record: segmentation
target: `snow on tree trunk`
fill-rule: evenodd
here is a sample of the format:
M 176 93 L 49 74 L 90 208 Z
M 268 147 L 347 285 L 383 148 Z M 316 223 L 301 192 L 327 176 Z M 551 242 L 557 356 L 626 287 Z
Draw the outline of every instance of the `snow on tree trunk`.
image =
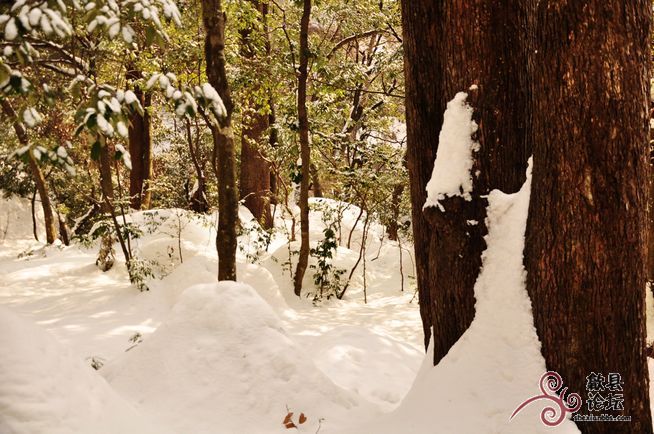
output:
M 474 316 L 474 284 L 478 276 L 484 244 L 487 193 L 496 188 L 508 193 L 516 192 L 522 184 L 529 154 L 524 145 L 524 131 L 526 120 L 526 88 L 527 68 L 525 42 L 526 15 L 524 5 L 506 1 L 488 2 L 482 0 L 433 2 L 428 0 L 404 0 L 402 4 L 405 62 L 407 137 L 407 162 L 410 178 L 412 205 L 412 223 L 415 242 L 417 277 L 421 313 L 426 347 L 434 329 L 434 364 L 441 359 L 469 326 Z M 434 177 L 434 166 L 446 103 L 456 97 L 459 92 L 468 92 L 466 103 L 472 108 L 472 119 L 479 126 L 473 136 L 470 123 L 456 134 L 464 136 L 469 143 L 478 143 L 480 151 L 472 153 L 472 167 L 467 167 L 465 183 L 456 182 L 459 195 L 443 194 L 436 207 L 429 206 L 423 210 L 427 197 L 426 187 L 430 179 L 438 180 L 445 168 L 438 166 Z

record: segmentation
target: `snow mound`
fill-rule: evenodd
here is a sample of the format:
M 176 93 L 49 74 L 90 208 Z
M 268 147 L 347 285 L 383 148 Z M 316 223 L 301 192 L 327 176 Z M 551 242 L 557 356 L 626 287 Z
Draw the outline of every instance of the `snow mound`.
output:
M 360 326 L 340 326 L 318 337 L 314 336 L 306 340 L 306 347 L 313 356 L 317 366 L 331 378 L 337 385 L 355 392 L 384 411 L 390 411 L 395 409 L 409 389 L 412 383 L 406 379 L 412 379 L 416 376 L 417 363 L 425 352 L 405 343 Z M 393 369 L 386 369 L 390 365 Z
M 179 433 L 260 432 L 286 432 L 281 423 L 289 409 L 297 414 L 304 412 L 308 419 L 303 428 L 316 431 L 321 417 L 323 428 L 340 419 L 338 415 L 357 406 L 354 398 L 329 380 L 285 333 L 277 316 L 252 287 L 241 283 L 221 282 L 190 287 L 182 293 L 169 318 L 141 344 L 101 370 L 115 389 L 138 402 L 142 411 L 158 418 Z
M 540 352 L 540 344 L 534 327 L 530 301 L 525 288 L 526 273 L 523 267 L 524 236 L 530 195 L 531 174 L 529 168 L 527 181 L 518 193 L 508 195 L 496 190 L 489 195 L 487 249 L 483 255 L 483 267 L 475 286 L 476 315 L 470 327 L 436 367 L 432 366 L 432 348 L 427 356 L 411 390 L 396 412 L 373 423 L 374 429 L 367 428 L 357 432 L 393 433 L 402 432 L 515 434 L 560 432 L 577 433 L 576 426 L 569 420 L 553 429 L 542 424 L 540 416 L 543 406 L 535 403 L 527 407 L 510 422 L 509 419 L 514 410 L 525 400 L 540 393 L 538 383 L 546 369 L 544 360 Z
M 102 377 L 89 366 L 85 364 L 44 330 L 0 306 L 0 346 L 2 353 L 0 360 L 0 432 L 4 434 L 39 434 L 96 433 L 101 434 L 126 433 L 158 433 L 167 432 L 160 428 L 154 429 L 126 402 L 111 389 Z
M 438 202 L 447 197 L 461 196 L 469 201 L 473 186 L 471 171 L 473 164 L 473 152 L 479 151 L 479 143 L 473 140 L 472 136 L 478 129 L 477 123 L 472 120 L 473 110 L 466 102 L 468 94 L 460 91 L 448 104 L 444 116 L 443 126 L 439 136 L 439 144 L 431 178 L 427 185 L 427 198 L 424 207 L 437 206 L 443 211 L 443 206 Z

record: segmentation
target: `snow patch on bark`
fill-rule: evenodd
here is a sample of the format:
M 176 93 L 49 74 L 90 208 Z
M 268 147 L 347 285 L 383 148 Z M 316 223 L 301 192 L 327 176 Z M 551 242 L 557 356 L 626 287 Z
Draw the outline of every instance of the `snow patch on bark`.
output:
M 478 126 L 472 118 L 474 110 L 466 102 L 468 94 L 460 91 L 447 105 L 442 128 L 439 137 L 439 144 L 431 178 L 426 187 L 427 197 L 424 207 L 436 206 L 445 211 L 439 202 L 447 197 L 460 196 L 467 200 L 471 200 L 470 194 L 473 188 L 473 182 L 471 172 L 473 165 L 473 152 L 479 151 L 479 143 L 472 139 L 472 135 L 478 130 Z

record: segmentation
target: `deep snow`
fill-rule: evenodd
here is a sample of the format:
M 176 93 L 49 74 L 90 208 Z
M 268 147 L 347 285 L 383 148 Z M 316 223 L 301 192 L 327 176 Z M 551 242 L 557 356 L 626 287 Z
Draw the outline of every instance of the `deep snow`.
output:
M 543 406 L 535 403 L 509 422 L 510 413 L 522 402 L 538 392 L 538 381 L 545 369 L 524 285 L 522 253 L 529 196 L 529 180 L 517 194 L 507 195 L 495 190 L 489 198 L 487 249 L 483 257 L 483 269 L 475 287 L 477 313 L 470 328 L 437 367 L 431 366 L 431 355 L 423 355 L 420 319 L 412 288 L 412 255 L 404 251 L 405 293 L 400 292 L 399 245 L 382 239 L 383 229 L 373 225 L 367 252 L 368 305 L 363 303 L 361 267 L 343 301 L 331 300 L 314 305 L 311 300 L 294 298 L 288 267 L 287 239 L 281 232 L 271 240 L 269 252 L 261 252 L 256 264 L 247 263 L 256 235 L 246 232 L 240 240 L 238 272 L 240 283 L 215 283 L 217 265 L 213 244 L 215 215 L 200 220 L 178 209 L 134 214 L 129 217 L 145 231 L 134 246 L 141 257 L 157 261 L 160 278 L 149 281 L 150 292 L 140 292 L 129 284 L 120 255 L 114 269 L 102 274 L 94 264 L 97 248 L 49 246 L 33 242 L 28 202 L 14 199 L 0 201 L 0 223 L 8 221 L 15 232 L 7 231 L 0 246 L 0 430 L 1 434 L 90 433 L 288 433 L 281 423 L 290 411 L 299 431 L 314 433 L 529 433 L 550 432 L 538 420 Z M 359 226 L 353 232 L 351 248 L 340 247 L 334 264 L 347 269 L 355 262 L 362 235 Z M 341 231 L 346 239 L 359 213 L 357 207 L 347 206 Z M 322 238 L 323 211 L 311 212 L 313 242 Z M 648 330 L 652 330 L 654 302 L 648 293 Z M 317 207 L 344 207 L 336 201 L 312 200 Z M 554 432 L 579 432 L 568 420 Z M 290 227 L 290 219 L 278 217 L 276 225 Z M 247 224 L 252 216 L 242 208 L 241 219 Z M 104 365 L 96 372 L 90 364 L 99 362 Z M 304 284 L 311 287 L 310 271 Z M 183 264 L 176 248 L 181 244 Z M 182 227 L 181 241 L 174 235 Z M 300 412 L 307 420 L 299 425 Z
M 17 354 L 2 365 L 6 377 L 0 377 L 0 432 L 50 433 L 57 426 L 60 432 L 101 432 L 96 426 L 123 433 L 162 432 L 186 433 L 287 432 L 281 423 L 290 410 L 297 425 L 306 432 L 338 432 L 354 420 L 366 420 L 396 407 L 410 386 L 422 358 L 419 314 L 411 285 L 412 255 L 404 250 L 405 292 L 400 292 L 400 277 L 392 270 L 398 266 L 399 254 L 397 243 L 381 240 L 382 228 L 374 226 L 368 239 L 367 264 L 368 304 L 363 304 L 361 266 L 343 301 L 328 300 L 316 306 L 310 300 L 293 297 L 288 268 L 288 247 L 282 230 L 271 242 L 269 252 L 261 252 L 255 265 L 246 260 L 256 234 L 247 232 L 240 238 L 238 273 L 241 284 L 215 284 L 214 216 L 197 219 L 180 210 L 159 210 L 148 213 L 135 213 L 129 217 L 145 234 L 133 244 L 141 258 L 157 261 L 156 272 L 166 277 L 149 281 L 150 292 L 140 292 L 129 284 L 118 247 L 116 266 L 104 274 L 94 264 L 97 248 L 52 246 L 44 248 L 32 238 L 29 203 L 13 199 L 0 204 L 0 217 L 15 223 L 16 236 L 8 235 L 0 248 L 0 317 L 16 318 L 17 326 L 0 331 L 4 350 Z M 334 264 L 345 269 L 355 263 L 361 241 L 360 229 L 355 229 L 350 249 L 341 246 Z M 50 410 L 31 415 L 38 407 L 6 405 L 34 392 L 34 401 L 42 400 L 41 388 L 48 387 L 51 396 L 40 404 Z M 67 389 L 81 391 L 70 398 L 71 407 L 81 401 L 113 403 L 77 413 L 54 403 L 67 403 Z M 347 238 L 360 210 L 344 204 L 343 238 Z M 312 240 L 321 240 L 324 226 L 322 211 L 312 212 Z M 52 348 L 41 357 L 42 366 L 32 363 L 31 341 L 36 342 L 35 351 L 49 341 Z M 71 368 L 43 383 L 42 376 L 66 363 Z M 142 421 L 127 427 L 105 423 L 114 419 Z M 314 200 L 318 208 L 340 205 L 330 200 Z M 241 219 L 247 225 L 252 216 L 242 208 Z M 98 372 L 90 367 L 92 361 L 104 364 Z M 297 423 L 300 412 L 308 418 L 304 424 Z M 277 218 L 278 227 L 289 223 L 289 219 Z M 183 234 L 179 244 L 175 234 L 181 226 Z M 178 244 L 182 247 L 183 264 L 179 260 Z M 310 269 L 305 284 L 312 287 Z M 23 341 L 23 335 L 41 337 Z

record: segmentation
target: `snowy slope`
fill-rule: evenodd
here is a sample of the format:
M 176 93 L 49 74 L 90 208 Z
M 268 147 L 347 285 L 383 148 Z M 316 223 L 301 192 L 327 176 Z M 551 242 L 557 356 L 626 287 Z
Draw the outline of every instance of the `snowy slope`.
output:
M 431 355 L 427 356 L 411 390 L 396 412 L 358 428 L 352 432 L 394 433 L 407 432 L 417 433 L 500 434 L 547 433 L 551 432 L 574 433 L 579 431 L 569 419 L 555 428 L 549 428 L 540 422 L 541 402 L 533 403 L 509 422 L 510 415 L 525 400 L 540 393 L 538 383 L 546 368 L 534 326 L 530 302 L 525 287 L 525 273 L 522 262 L 525 228 L 529 201 L 531 176 L 529 172 L 527 181 L 518 193 L 508 195 L 496 190 L 489 195 L 487 248 L 483 255 L 483 267 L 475 286 L 476 314 L 471 326 L 436 367 L 432 367 Z
M 106 363 L 99 372 L 112 380 L 108 385 L 95 371 L 90 371 L 118 401 L 126 403 L 132 416 L 107 406 L 106 418 L 153 420 L 175 433 L 287 432 L 281 425 L 288 408 L 297 416 L 303 411 L 308 419 L 300 428 L 306 432 L 339 432 L 353 420 L 365 420 L 397 406 L 408 389 L 422 359 L 420 321 L 416 302 L 410 303 L 413 293 L 408 280 L 412 267 L 411 254 L 403 254 L 405 293 L 400 293 L 400 277 L 391 271 L 400 261 L 396 243 L 379 241 L 382 228 L 373 226 L 368 242 L 368 304 L 363 304 L 361 266 L 355 275 L 347 300 L 325 302 L 316 307 L 310 299 L 293 297 L 290 275 L 273 257 L 283 259 L 288 254 L 287 239 L 279 232 L 256 264 L 247 263 L 244 251 L 238 250 L 238 279 L 247 284 L 225 290 L 208 283 L 216 280 L 214 215 L 198 219 L 181 210 L 156 210 L 150 213 L 136 212 L 127 217 L 144 231 L 133 244 L 140 257 L 161 263 L 162 278 L 148 281 L 149 292 L 140 292 L 129 284 L 118 246 L 116 266 L 104 274 L 94 264 L 98 246 L 84 248 L 79 245 L 46 247 L 24 237 L 31 237 L 30 207 L 11 205 L 12 200 L 0 202 L 0 210 L 15 209 L 16 235 L 0 248 L 0 304 L 48 331 L 50 340 L 67 354 L 63 362 L 57 352 L 42 353 L 43 372 L 51 372 L 53 365 L 76 365 L 88 371 L 91 357 Z M 34 407 L 24 406 L 23 417 L 12 422 L 12 431 L 39 434 L 54 432 L 103 432 L 79 427 L 79 422 L 66 416 L 68 408 L 45 403 L 51 413 L 35 414 Z M 362 220 L 354 227 L 360 210 L 350 204 L 346 209 L 342 231 L 346 238 L 352 229 L 352 249 L 340 247 L 335 265 L 346 268 L 355 262 L 361 240 Z M 24 389 L 6 388 L 5 402 L 24 402 L 23 395 L 35 394 L 31 399 L 40 399 L 39 384 L 25 383 Z M 322 238 L 322 211 L 316 209 L 311 215 L 314 225 L 311 234 L 314 243 Z M 86 402 L 107 401 L 101 389 L 82 385 Z M 26 333 L 3 327 L 0 338 L 8 340 Z M 16 258 L 27 246 L 36 250 L 34 255 Z M 134 348 L 130 338 L 138 332 L 144 341 Z M 13 363 L 7 378 L 20 378 Z M 252 240 L 245 234 L 239 241 L 245 248 Z M 241 209 L 241 219 L 251 218 L 247 210 Z M 137 432 L 150 432 L 144 428 L 135 422 Z M 289 223 L 278 216 L 277 226 Z M 334 201 L 323 200 L 331 206 L 343 205 Z M 0 317 L 8 318 L 13 314 L 0 311 Z M 181 243 L 183 262 L 177 257 Z M 181 240 L 175 235 L 181 224 Z M 132 432 L 118 427 L 113 432 Z M 49 424 L 37 424 L 45 417 Z
M 97 372 L 78 358 L 67 348 L 42 329 L 0 306 L 0 346 L 2 353 L 0 360 L 0 433 L 7 434 L 77 434 L 81 433 L 110 434 L 121 433 L 126 434 L 169 433 L 162 425 L 156 426 L 114 391 Z
M 142 343 L 102 369 L 102 373 L 117 390 L 137 401 L 144 413 L 151 414 L 179 433 L 227 433 L 234 432 L 261 433 L 282 431 L 281 422 L 289 409 L 308 416 L 306 426 L 316 431 L 319 418 L 355 410 L 356 402 L 350 394 L 334 385 L 286 334 L 279 319 L 261 297 L 250 286 L 229 282 L 199 285 L 185 290 L 168 319 Z M 322 423 L 327 426 L 338 422 L 333 416 Z

